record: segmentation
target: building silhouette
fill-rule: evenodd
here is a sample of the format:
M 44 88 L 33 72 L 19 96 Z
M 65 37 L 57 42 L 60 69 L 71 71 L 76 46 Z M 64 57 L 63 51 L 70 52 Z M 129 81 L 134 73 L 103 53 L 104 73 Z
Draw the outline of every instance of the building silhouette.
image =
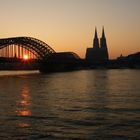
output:
M 104 28 L 103 26 L 102 33 L 102 37 L 100 38 L 100 42 L 99 40 L 97 32 L 97 30 L 95 27 L 95 33 L 93 41 L 93 47 L 91 48 L 87 48 L 86 53 L 86 60 L 91 63 L 101 62 L 105 62 L 109 60 L 108 50 L 106 40 L 104 29 Z

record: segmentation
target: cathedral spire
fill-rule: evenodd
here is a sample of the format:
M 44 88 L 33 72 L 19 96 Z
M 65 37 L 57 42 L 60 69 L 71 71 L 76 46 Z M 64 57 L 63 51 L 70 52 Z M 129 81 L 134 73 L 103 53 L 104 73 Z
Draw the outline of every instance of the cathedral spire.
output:
M 98 50 L 99 46 L 99 41 L 97 32 L 97 28 L 95 26 L 95 33 L 93 43 L 93 48 L 97 48 Z
M 108 51 L 108 47 L 107 46 L 105 34 L 104 30 L 104 26 L 102 29 L 102 36 L 100 40 L 100 46 L 102 53 L 102 59 L 104 60 L 108 60 L 109 58 Z
M 95 26 L 95 34 L 94 38 L 98 38 L 97 32 L 97 28 Z
M 104 25 L 102 28 L 102 38 L 105 38 Z

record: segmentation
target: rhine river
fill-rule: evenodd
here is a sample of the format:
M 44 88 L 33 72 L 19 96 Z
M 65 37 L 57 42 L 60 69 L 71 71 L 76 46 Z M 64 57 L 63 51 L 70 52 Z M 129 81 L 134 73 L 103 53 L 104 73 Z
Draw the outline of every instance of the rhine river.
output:
M 140 140 L 140 70 L 84 70 L 82 71 L 47 74 L 45 75 L 35 71 L 31 72 L 19 71 L 15 72 L 1 71 L 0 74 L 0 140 L 39 140 L 37 139 L 46 140 Z

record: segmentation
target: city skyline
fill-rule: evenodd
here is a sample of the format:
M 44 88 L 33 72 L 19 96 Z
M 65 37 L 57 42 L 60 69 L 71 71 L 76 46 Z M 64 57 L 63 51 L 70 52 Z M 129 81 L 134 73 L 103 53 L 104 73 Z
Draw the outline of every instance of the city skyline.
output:
M 25 1 L 17 0 L 0 0 L 0 9 L 1 23 L 0 32 L 1 30 L 0 38 L 14 37 L 19 36 L 29 36 L 37 38 L 45 42 L 51 46 L 54 50 L 58 52 L 65 51 L 72 51 L 84 58 L 86 52 L 86 48 L 92 47 L 92 43 L 94 35 L 95 26 L 97 27 L 97 31 L 99 36 L 101 36 L 102 26 L 104 26 L 106 34 L 107 43 L 109 52 L 109 57 L 112 59 L 117 57 L 121 54 L 126 55 L 140 51 L 140 43 L 139 39 L 140 31 L 139 27 L 140 21 L 139 12 L 140 0 L 117 0 L 119 1 L 111 0 L 74 0 L 56 0 L 23 0 Z

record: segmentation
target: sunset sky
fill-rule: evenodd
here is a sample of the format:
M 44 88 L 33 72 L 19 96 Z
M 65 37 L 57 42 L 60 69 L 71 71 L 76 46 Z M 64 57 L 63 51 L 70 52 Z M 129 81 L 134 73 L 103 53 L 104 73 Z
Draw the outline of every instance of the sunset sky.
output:
M 110 58 L 116 58 L 121 54 L 126 55 L 140 51 L 140 0 L 0 0 L 0 38 L 14 37 L 19 36 L 28 36 L 37 38 L 45 42 L 51 46 L 55 51 L 71 51 L 75 52 L 79 55 L 84 58 L 87 47 L 92 47 L 95 25 L 98 30 L 98 36 L 101 37 L 102 26 L 104 26 L 106 35 Z

